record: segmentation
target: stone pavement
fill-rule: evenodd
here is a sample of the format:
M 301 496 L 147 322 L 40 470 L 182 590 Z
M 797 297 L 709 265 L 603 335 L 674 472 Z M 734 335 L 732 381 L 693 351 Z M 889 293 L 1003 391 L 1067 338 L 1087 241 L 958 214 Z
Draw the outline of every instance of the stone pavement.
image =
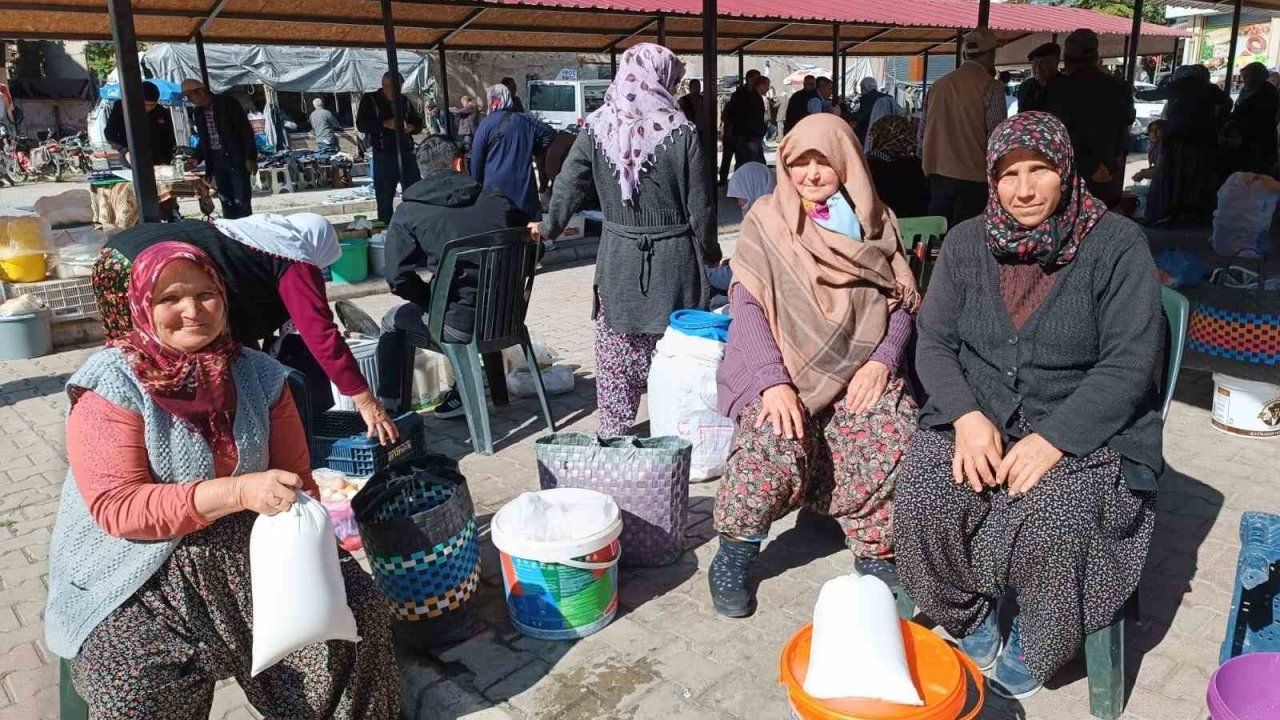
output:
M 486 537 L 479 624 L 470 640 L 430 657 L 403 657 L 407 716 L 420 720 L 591 719 L 780 719 L 786 717 L 785 697 L 777 681 L 777 653 L 790 634 L 807 622 L 821 583 L 849 570 L 851 560 L 838 539 L 820 529 L 796 528 L 794 516 L 778 523 L 760 561 L 760 609 L 753 618 L 733 621 L 715 616 L 707 596 L 705 570 L 715 549 L 710 518 L 716 484 L 693 485 L 687 554 L 680 563 L 666 568 L 622 572 L 620 616 L 604 631 L 576 643 L 534 642 L 515 633 L 506 619 L 495 555 Z M 1192 720 L 1205 717 L 1203 693 L 1216 661 L 1231 598 L 1240 514 L 1247 509 L 1280 511 L 1280 441 L 1247 440 L 1212 431 L 1207 414 L 1213 385 L 1205 375 L 1186 372 L 1167 427 L 1166 452 L 1170 468 L 1162 484 L 1156 533 L 1142 587 L 1141 622 L 1129 636 L 1131 691 L 1127 719 Z M 87 348 L 29 361 L 0 363 L 0 627 L 0 720 L 56 718 L 56 661 L 43 646 L 41 616 L 45 594 L 47 546 L 65 470 L 62 384 L 92 350 Z M 545 431 L 533 400 L 516 400 L 510 407 L 492 409 L 498 452 L 490 458 L 471 454 L 464 421 L 426 420 L 432 449 L 461 458 L 483 524 L 504 502 L 537 485 L 532 441 Z M 592 335 L 589 317 L 592 266 L 553 269 L 537 278 L 529 326 L 576 368 L 575 392 L 553 398 L 553 409 L 565 428 L 595 430 Z M 989 702 L 984 718 L 1074 720 L 1089 717 L 1083 664 L 1078 661 L 1061 672 L 1046 691 L 1022 703 Z M 217 694 L 213 718 L 256 718 L 235 684 L 227 683 Z M 357 301 L 377 318 L 395 299 L 380 294 Z

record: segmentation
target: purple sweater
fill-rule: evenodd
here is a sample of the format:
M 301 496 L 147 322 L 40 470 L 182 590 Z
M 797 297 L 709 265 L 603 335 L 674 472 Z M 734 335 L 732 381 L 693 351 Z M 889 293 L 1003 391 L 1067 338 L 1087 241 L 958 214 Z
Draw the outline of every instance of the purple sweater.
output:
M 731 294 L 730 310 L 733 317 L 724 359 L 717 372 L 718 410 L 736 422 L 741 411 L 765 390 L 776 385 L 789 384 L 791 380 L 761 305 L 743 286 L 737 285 Z M 896 375 L 900 369 L 905 352 L 914 332 L 914 322 L 910 313 L 902 309 L 891 312 L 885 337 L 868 359 L 882 362 Z

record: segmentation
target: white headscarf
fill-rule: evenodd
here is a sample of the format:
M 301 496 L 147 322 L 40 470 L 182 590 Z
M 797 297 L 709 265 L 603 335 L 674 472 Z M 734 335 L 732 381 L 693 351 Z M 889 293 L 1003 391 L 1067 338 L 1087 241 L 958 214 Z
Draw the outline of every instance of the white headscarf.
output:
M 752 205 L 759 198 L 773 193 L 776 185 L 775 174 L 764 164 L 752 161 L 744 164 L 736 170 L 730 178 L 726 195 L 728 198 L 745 200 L 746 204 L 744 211 L 749 210 Z
M 258 214 L 235 220 L 217 219 L 213 221 L 217 230 L 242 244 L 272 255 L 299 262 L 304 262 L 323 268 L 335 263 L 341 256 L 341 249 L 334 226 L 323 216 L 310 213 L 302 213 L 286 216 L 275 214 Z

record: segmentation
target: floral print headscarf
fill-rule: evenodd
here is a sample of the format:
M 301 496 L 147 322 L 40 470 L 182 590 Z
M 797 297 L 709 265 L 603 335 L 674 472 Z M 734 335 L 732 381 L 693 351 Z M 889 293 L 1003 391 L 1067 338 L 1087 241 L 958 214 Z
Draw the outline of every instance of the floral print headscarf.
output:
M 638 190 L 641 176 L 649 167 L 658 148 L 672 132 L 692 124 L 680 109 L 672 93 L 684 76 L 685 68 L 672 51 L 657 44 L 641 43 L 630 48 L 623 55 L 616 75 L 605 96 L 604 104 L 587 118 L 585 124 L 597 147 L 606 158 L 617 175 L 623 201 L 631 201 Z
M 1080 244 L 1107 211 L 1105 204 L 1087 190 L 1084 178 L 1079 175 L 1074 165 L 1073 151 L 1068 131 L 1058 118 L 1047 112 L 1024 112 L 1009 118 L 998 126 L 991 137 L 987 154 L 989 194 L 985 215 L 988 247 L 997 258 L 1010 258 L 1036 262 L 1047 269 L 1068 264 L 1074 259 Z M 1056 211 L 1036 227 L 1024 227 L 1002 205 L 998 196 L 996 170 L 1000 160 L 1015 149 L 1029 149 L 1044 157 L 1061 175 L 1061 197 Z
M 895 115 L 887 115 L 873 123 L 868 132 L 869 157 L 889 162 L 906 159 L 919 157 L 919 149 L 917 141 L 918 118 Z
M 192 245 L 176 241 L 164 241 L 144 250 L 134 261 L 129 280 L 129 298 L 133 327 L 132 333 L 109 344 L 121 349 L 128 364 L 146 393 L 162 408 L 202 436 L 216 455 L 224 455 L 235 446 L 233 428 L 236 403 L 236 390 L 232 374 L 232 363 L 242 347 L 230 335 L 229 326 L 208 345 L 194 352 L 185 352 L 165 345 L 159 336 L 153 320 L 154 295 L 159 278 L 167 265 L 179 260 L 189 261 L 200 267 L 213 281 L 226 306 L 227 292 L 218 268 L 208 254 Z
M 513 103 L 512 95 L 510 89 L 501 84 L 491 86 L 487 90 L 489 108 L 488 112 L 492 113 L 500 111 L 509 110 Z

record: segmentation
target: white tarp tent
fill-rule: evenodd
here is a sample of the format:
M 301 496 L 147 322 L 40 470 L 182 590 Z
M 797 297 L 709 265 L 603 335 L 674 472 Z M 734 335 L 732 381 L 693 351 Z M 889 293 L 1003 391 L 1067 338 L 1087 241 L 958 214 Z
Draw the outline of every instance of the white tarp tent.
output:
M 223 92 L 235 86 L 262 84 L 277 91 L 316 93 L 359 93 L 375 91 L 381 87 L 381 78 L 388 68 L 386 52 L 380 50 L 364 49 L 231 45 L 207 45 L 205 49 L 211 88 L 215 92 Z M 195 45 L 161 43 L 150 46 L 143 54 L 143 61 L 154 76 L 179 83 L 188 78 L 200 78 L 200 72 Z M 435 85 L 427 57 L 401 50 L 397 56 L 400 73 L 404 76 L 403 88 L 406 93 L 431 93 Z

